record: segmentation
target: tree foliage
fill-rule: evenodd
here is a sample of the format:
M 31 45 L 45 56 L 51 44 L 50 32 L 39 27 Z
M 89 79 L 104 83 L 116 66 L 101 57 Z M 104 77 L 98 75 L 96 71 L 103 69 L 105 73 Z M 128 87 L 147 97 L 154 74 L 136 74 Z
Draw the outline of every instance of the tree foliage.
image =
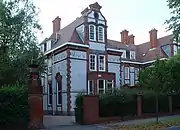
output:
M 44 57 L 39 48 L 37 44 L 36 31 L 41 29 L 41 27 L 38 23 L 37 17 L 38 13 L 37 14 L 37 9 L 30 0 L 16 0 L 6 1 L 0 0 L 0 85 L 5 84 L 13 84 L 17 82 L 22 83 L 24 83 L 28 74 L 28 67 L 31 63 L 31 62 L 33 58 L 35 62 L 40 65 L 40 69 L 43 71 L 45 66 L 44 61 Z
M 171 10 L 171 15 L 172 15 L 170 19 L 165 22 L 166 23 L 169 25 L 168 30 L 173 30 L 174 37 L 176 42 L 180 42 L 179 33 L 180 35 L 180 0 L 167 0 L 169 9 Z
M 158 93 L 163 93 L 165 94 L 175 92 L 179 92 L 180 89 L 178 85 L 180 84 L 180 64 L 180 55 L 179 53 L 175 56 L 174 56 L 168 60 L 162 60 L 164 61 L 157 60 L 153 65 L 153 66 L 145 68 L 145 69 L 140 71 L 139 78 L 139 86 L 143 88 L 153 90 Z

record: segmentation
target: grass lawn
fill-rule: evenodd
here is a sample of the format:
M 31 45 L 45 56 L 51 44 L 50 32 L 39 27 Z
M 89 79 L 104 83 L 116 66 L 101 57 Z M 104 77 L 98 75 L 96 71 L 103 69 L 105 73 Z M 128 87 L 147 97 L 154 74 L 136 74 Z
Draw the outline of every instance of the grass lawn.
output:
M 174 118 L 172 119 L 167 119 L 159 121 L 159 123 L 157 124 L 154 122 L 150 122 L 146 124 L 132 125 L 125 125 L 109 129 L 112 130 L 165 130 L 165 128 L 169 128 L 168 127 L 180 125 L 180 118 Z

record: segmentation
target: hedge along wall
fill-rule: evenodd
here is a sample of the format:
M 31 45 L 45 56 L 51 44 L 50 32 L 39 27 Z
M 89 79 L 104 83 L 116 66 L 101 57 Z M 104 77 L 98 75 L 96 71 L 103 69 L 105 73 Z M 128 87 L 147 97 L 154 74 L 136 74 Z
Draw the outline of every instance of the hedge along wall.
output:
M 175 112 L 180 111 L 180 93 L 172 95 L 172 111 Z
M 0 88 L 0 125 L 7 126 L 19 126 L 23 127 L 23 126 L 27 127 L 28 125 L 29 120 L 28 101 L 28 93 L 27 88 L 18 86 L 19 85 L 16 85 L 12 86 L 7 86 Z
M 156 97 L 155 93 L 147 93 L 143 95 L 142 98 L 142 113 L 145 114 L 151 114 L 156 113 Z M 158 95 L 159 108 L 159 112 L 162 113 L 168 113 L 169 111 L 169 100 L 167 95 Z
M 114 93 L 110 94 L 105 94 L 100 96 L 99 101 L 99 111 L 100 117 L 107 117 L 122 116 L 120 117 L 129 116 L 135 116 L 137 113 L 137 94 L 134 92 L 130 90 L 123 90 L 119 91 L 115 91 Z

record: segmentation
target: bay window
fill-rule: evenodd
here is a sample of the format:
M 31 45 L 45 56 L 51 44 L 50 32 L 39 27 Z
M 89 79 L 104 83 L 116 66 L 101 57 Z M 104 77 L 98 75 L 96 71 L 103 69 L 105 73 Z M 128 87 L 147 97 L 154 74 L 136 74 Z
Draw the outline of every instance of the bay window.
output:
M 96 59 L 97 59 L 95 54 L 90 54 L 89 57 L 89 67 L 90 71 L 96 71 L 96 65 L 97 67 Z
M 99 71 L 105 71 L 105 56 L 103 55 L 99 55 L 98 60 L 99 58 Z
M 125 79 L 129 79 L 129 67 L 125 67 L 124 69 L 126 69 L 124 71 Z

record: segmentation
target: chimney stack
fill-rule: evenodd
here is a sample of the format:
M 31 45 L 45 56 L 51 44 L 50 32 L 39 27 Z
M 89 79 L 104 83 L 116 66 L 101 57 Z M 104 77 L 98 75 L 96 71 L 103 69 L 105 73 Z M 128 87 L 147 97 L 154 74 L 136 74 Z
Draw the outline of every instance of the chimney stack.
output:
M 132 34 L 133 35 L 129 35 L 128 38 L 128 44 L 134 44 L 134 37 L 136 37 Z
M 128 31 L 126 29 L 122 31 L 121 34 L 121 42 L 127 44 L 128 42 Z
M 53 24 L 53 34 L 54 34 L 60 31 L 61 27 L 60 23 L 61 25 L 61 17 L 60 19 L 58 15 L 52 22 Z
M 153 30 L 149 31 L 150 35 L 150 46 L 151 48 L 155 48 L 157 45 L 157 30 L 155 29 L 151 29 Z

